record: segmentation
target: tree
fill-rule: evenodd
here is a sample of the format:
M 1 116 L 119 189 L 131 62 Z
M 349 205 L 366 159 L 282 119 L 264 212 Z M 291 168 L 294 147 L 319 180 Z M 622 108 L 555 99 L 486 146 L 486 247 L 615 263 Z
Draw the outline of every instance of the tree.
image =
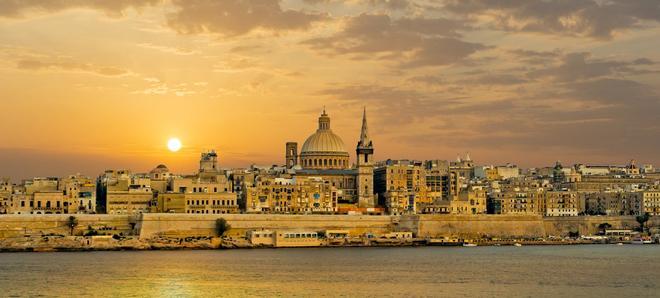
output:
M 600 234 L 603 235 L 606 233 L 606 230 L 611 228 L 612 226 L 611 224 L 607 223 L 601 223 L 598 227 Z
M 645 213 L 642 215 L 640 215 L 636 217 L 637 222 L 640 224 L 640 228 L 639 228 L 642 233 L 645 231 L 645 226 L 646 222 L 648 222 L 650 218 L 650 214 L 649 213 Z
M 231 228 L 231 227 L 224 218 L 220 218 L 216 220 L 216 231 L 217 235 L 221 237 L 225 235 Z
M 70 231 L 70 235 L 73 236 L 75 228 L 78 226 L 78 220 L 75 216 L 70 216 L 67 220 L 66 226 L 69 227 Z

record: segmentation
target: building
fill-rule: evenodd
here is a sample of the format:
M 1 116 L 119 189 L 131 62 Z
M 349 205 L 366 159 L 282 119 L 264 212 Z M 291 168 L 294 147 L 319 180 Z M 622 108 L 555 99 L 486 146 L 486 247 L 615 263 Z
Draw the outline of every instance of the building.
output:
M 194 214 L 219 214 L 238 213 L 237 196 L 232 192 L 221 192 L 217 193 L 188 193 L 184 194 L 185 206 L 185 213 Z
M 67 201 L 67 208 L 66 213 L 71 214 L 77 213 L 80 214 L 89 214 L 96 213 L 96 204 L 97 200 L 96 195 L 96 182 L 91 178 L 76 174 L 78 175 L 73 175 L 60 179 L 58 186 L 58 190 L 62 192 Z
M 369 136 L 366 113 L 366 108 L 364 109 L 363 117 L 360 140 L 359 140 L 356 151 L 357 167 L 357 178 L 358 208 L 373 208 L 376 204 L 374 194 L 374 165 L 373 156 L 374 152 L 373 143 Z
M 149 213 L 151 209 L 151 204 L 154 197 L 150 187 L 142 185 L 131 185 L 125 190 L 111 190 L 107 192 L 106 205 L 107 214 L 134 215 L 144 213 Z
M 248 213 L 269 213 L 298 214 L 332 214 L 338 212 L 338 207 L 337 196 L 338 190 L 326 181 L 319 177 L 274 178 L 265 176 L 259 178 L 255 186 L 248 187 L 246 191 L 246 207 L 245 211 Z
M 336 213 L 382 213 L 382 209 L 376 208 L 377 198 L 374 194 L 373 177 L 374 163 L 373 159 L 374 147 L 368 131 L 366 111 L 363 113 L 361 135 L 356 148 L 356 164 L 353 168 L 349 163 L 349 155 L 345 148 L 343 140 L 331 130 L 331 118 L 324 109 L 318 120 L 318 128 L 315 133 L 309 136 L 303 144 L 298 159 L 299 167 L 292 167 L 289 172 L 276 174 L 275 177 L 287 178 L 318 178 L 336 189 L 338 207 Z M 285 158 L 290 166 L 295 159 L 296 142 L 287 142 Z
M 642 213 L 648 213 L 652 216 L 656 216 L 660 215 L 660 190 L 648 190 L 642 192 Z
M 6 214 L 11 212 L 12 202 L 13 186 L 8 178 L 2 178 L 0 181 L 0 214 Z
M 642 211 L 642 192 L 595 192 L 583 194 L 585 203 L 585 215 L 607 215 L 609 216 L 640 215 Z
M 545 213 L 544 194 L 543 189 L 526 189 L 514 188 L 512 189 L 508 189 L 498 193 L 491 194 L 491 203 L 494 207 L 493 214 L 505 214 L 509 215 L 513 214 L 526 215 L 542 215 Z
M 380 204 L 385 207 L 389 214 L 414 214 L 419 206 L 429 205 L 435 202 L 427 194 L 426 171 L 422 162 L 405 160 L 388 160 L 384 162 L 379 163 L 374 171 L 375 190 L 380 200 Z
M 576 192 L 570 191 L 546 191 L 545 194 L 545 216 L 553 217 L 560 216 L 577 216 L 581 212 L 580 203 Z
M 519 177 L 520 173 L 520 169 L 515 165 L 511 164 L 507 164 L 507 165 L 495 167 L 495 170 L 500 181 L 501 180 L 505 180 Z

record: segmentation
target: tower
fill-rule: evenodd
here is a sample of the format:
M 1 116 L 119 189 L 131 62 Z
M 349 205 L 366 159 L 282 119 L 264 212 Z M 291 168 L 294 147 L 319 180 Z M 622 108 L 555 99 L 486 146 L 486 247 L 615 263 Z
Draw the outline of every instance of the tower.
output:
M 289 169 L 293 168 L 294 166 L 298 165 L 298 143 L 294 142 L 287 142 L 286 145 L 286 167 Z
M 201 153 L 200 164 L 199 172 L 201 173 L 206 172 L 218 172 L 217 163 L 217 153 L 213 150 L 209 150 L 211 151 Z
M 360 139 L 357 145 L 356 153 L 357 157 L 357 165 L 358 175 L 357 179 L 358 207 L 363 208 L 373 208 L 375 204 L 374 191 L 374 185 L 373 174 L 374 170 L 373 153 L 374 153 L 373 144 L 369 136 L 366 115 L 366 108 L 364 109 Z

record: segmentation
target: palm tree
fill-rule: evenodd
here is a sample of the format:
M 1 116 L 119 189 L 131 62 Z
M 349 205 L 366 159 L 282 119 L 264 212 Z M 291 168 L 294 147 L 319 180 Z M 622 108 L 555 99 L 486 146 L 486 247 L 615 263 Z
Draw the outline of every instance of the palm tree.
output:
M 216 220 L 216 231 L 219 237 L 220 236 L 221 237 L 231 229 L 231 227 L 224 218 L 220 218 Z
M 636 217 L 637 222 L 640 224 L 640 232 L 644 233 L 645 229 L 645 225 L 648 220 L 649 222 L 650 216 L 650 215 L 648 212 Z
M 78 219 L 74 216 L 70 216 L 67 221 L 66 225 L 69 227 L 70 231 L 70 235 L 73 236 L 74 232 L 74 230 L 78 225 Z

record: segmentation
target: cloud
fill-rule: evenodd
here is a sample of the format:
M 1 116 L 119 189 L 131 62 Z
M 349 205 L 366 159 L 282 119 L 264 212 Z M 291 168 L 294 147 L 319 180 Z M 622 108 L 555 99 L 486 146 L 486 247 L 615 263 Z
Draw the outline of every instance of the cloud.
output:
M 71 61 L 45 61 L 30 59 L 24 59 L 18 61 L 16 65 L 17 69 L 36 71 L 46 70 L 55 71 L 78 72 L 82 72 L 95 74 L 105 76 L 120 76 L 130 74 L 128 70 L 116 67 L 103 66 L 87 63 L 82 63 Z
M 359 0 L 304 0 L 302 1 L 307 4 L 315 5 L 340 4 L 353 4 L 355 5 L 360 4 L 364 4 L 368 5 L 372 7 L 383 7 L 392 10 L 404 10 L 412 6 L 414 1 L 404 0 L 367 0 L 365 1 Z
M 181 34 L 189 34 L 212 33 L 224 36 L 237 36 L 246 34 L 259 29 L 274 32 L 309 29 L 314 22 L 322 21 L 328 17 L 323 14 L 313 13 L 282 8 L 279 0 L 227 0 L 223 1 L 205 0 L 173 0 L 173 4 L 179 9 L 167 16 L 167 24 Z
M 199 51 L 188 49 L 177 47 L 173 47 L 160 45 L 156 45 L 151 43 L 139 43 L 138 46 L 144 48 L 156 50 L 162 52 L 167 53 L 184 56 L 192 55 L 200 53 L 199 52 Z
M 523 84 L 528 82 L 528 80 L 519 76 L 511 74 L 488 74 L 479 76 L 467 78 L 457 81 L 458 84 L 473 85 L 486 85 L 491 86 L 498 85 L 503 86 Z
M 356 59 L 377 59 L 398 60 L 401 67 L 414 67 L 444 65 L 460 62 L 475 52 L 489 47 L 478 43 L 465 42 L 457 38 L 461 36 L 460 31 L 468 29 L 466 25 L 458 21 L 442 18 L 407 18 L 393 19 L 387 15 L 362 14 L 348 19 L 342 31 L 333 34 L 329 36 L 310 39 L 302 43 L 317 51 L 329 56 L 346 55 Z
M 536 70 L 528 73 L 528 77 L 536 79 L 539 78 L 549 77 L 557 81 L 566 82 L 617 75 L 642 74 L 652 70 L 645 69 L 640 69 L 635 66 L 642 66 L 653 65 L 652 61 L 648 59 L 642 58 L 631 61 L 618 61 L 598 59 L 591 59 L 591 53 L 579 52 L 581 53 L 570 53 L 563 56 L 559 65 Z
M 130 8 L 139 9 L 148 6 L 158 4 L 161 0 L 70 0 L 4 0 L 0 2 L 0 16 L 12 18 L 18 18 L 25 17 L 34 13 L 51 13 L 74 8 L 84 8 L 96 10 L 104 12 L 107 16 L 116 17 L 122 16 L 125 11 Z
M 643 21 L 660 22 L 660 3 L 656 0 L 610 0 L 606 1 L 596 0 L 508 0 L 504 1 L 492 0 L 448 0 L 444 9 L 455 14 L 490 20 L 489 25 L 496 29 L 508 31 L 537 32 L 543 33 L 590 37 L 600 39 L 611 39 L 615 33 L 625 30 L 642 26 Z

